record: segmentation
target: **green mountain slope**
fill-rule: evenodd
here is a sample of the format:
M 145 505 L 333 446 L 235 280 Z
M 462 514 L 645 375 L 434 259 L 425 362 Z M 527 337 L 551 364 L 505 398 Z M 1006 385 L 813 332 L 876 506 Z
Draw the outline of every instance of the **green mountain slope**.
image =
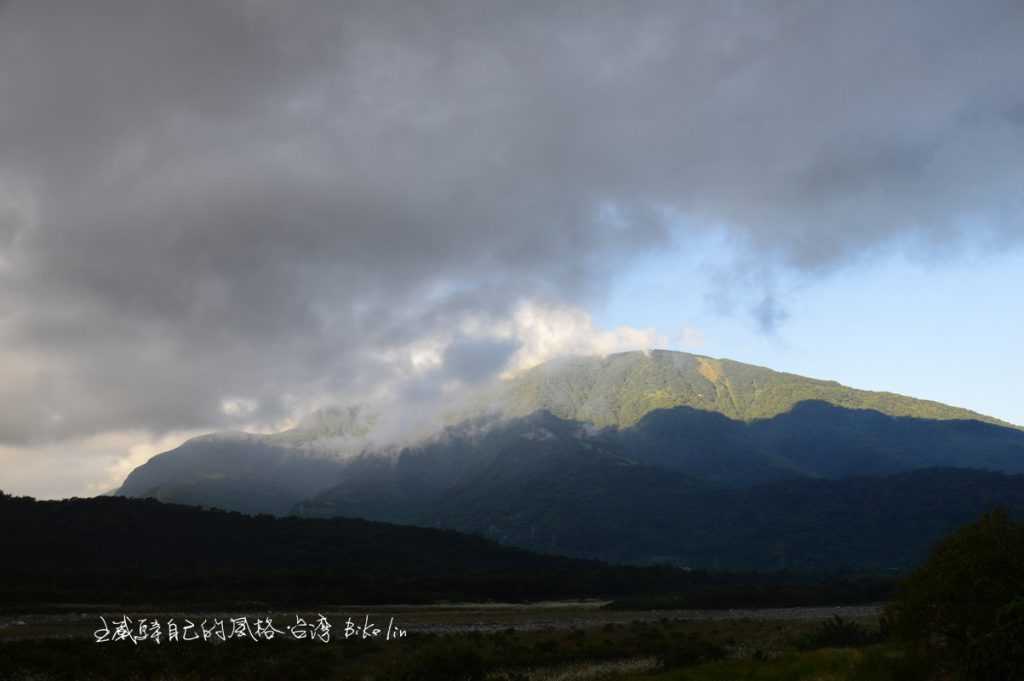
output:
M 870 409 L 889 415 L 941 420 L 962 419 L 1010 425 L 969 410 L 885 392 L 875 392 L 853 389 L 832 381 L 813 379 L 738 362 L 673 351 L 656 350 L 649 352 L 629 352 L 600 357 L 565 358 L 538 366 L 513 379 L 501 392 L 500 401 L 508 416 L 522 416 L 545 408 L 559 417 L 601 426 L 631 427 L 653 410 L 684 407 L 719 413 L 735 420 L 746 421 L 769 418 L 789 411 L 800 402 L 819 401 L 850 409 Z

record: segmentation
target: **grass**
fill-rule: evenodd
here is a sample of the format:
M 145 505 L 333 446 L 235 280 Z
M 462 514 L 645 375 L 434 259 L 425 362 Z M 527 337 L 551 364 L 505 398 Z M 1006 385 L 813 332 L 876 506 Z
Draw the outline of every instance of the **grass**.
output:
M 862 648 L 828 648 L 803 652 L 786 652 L 769 659 L 754 657 L 716 661 L 681 669 L 620 677 L 624 681 L 735 681 L 913 681 L 926 679 L 926 671 L 918 661 L 909 659 L 901 649 L 890 645 L 875 645 Z
M 570 629 L 506 630 L 488 633 L 414 634 L 397 642 L 338 640 L 326 645 L 284 640 L 256 643 L 232 641 L 218 645 L 196 643 L 185 645 L 97 645 L 87 638 L 12 641 L 0 642 L 0 681 L 112 680 L 131 681 L 216 681 L 232 679 L 360 679 L 364 681 L 582 681 L 592 679 L 818 679 L 885 680 L 892 651 L 878 646 L 802 651 L 809 641 L 830 641 L 819 634 L 836 625 L 821 621 L 737 620 L 659 620 L 593 624 Z

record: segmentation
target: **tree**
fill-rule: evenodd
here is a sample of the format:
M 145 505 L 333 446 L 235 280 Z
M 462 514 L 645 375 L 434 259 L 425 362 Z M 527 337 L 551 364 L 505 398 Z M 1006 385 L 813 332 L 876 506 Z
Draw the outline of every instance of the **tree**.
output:
M 962 528 L 938 544 L 925 564 L 908 578 L 889 614 L 897 633 L 906 639 L 918 653 L 936 661 L 958 678 L 977 681 L 1000 681 L 1024 678 L 1024 524 L 1012 521 L 1004 510 L 997 510 Z

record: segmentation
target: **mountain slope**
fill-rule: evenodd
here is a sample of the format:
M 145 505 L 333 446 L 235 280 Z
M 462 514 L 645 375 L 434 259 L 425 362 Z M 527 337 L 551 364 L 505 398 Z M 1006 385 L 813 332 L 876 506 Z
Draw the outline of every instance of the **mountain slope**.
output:
M 334 408 L 316 412 L 292 429 L 274 434 L 220 433 L 193 438 L 175 449 L 155 456 L 131 472 L 117 492 L 121 496 L 154 498 L 162 501 L 221 508 L 251 513 L 285 514 L 294 504 L 339 480 L 347 459 L 365 450 L 367 436 L 372 429 L 373 418 L 357 408 Z
M 542 411 L 520 418 L 474 420 L 444 430 L 439 436 L 386 457 L 369 454 L 353 458 L 336 485 L 296 507 L 297 512 L 324 516 L 339 515 L 429 525 L 448 522 L 440 511 L 456 502 L 473 509 L 473 498 L 500 499 L 510 510 L 531 494 L 531 487 L 556 479 L 567 481 L 561 494 L 571 501 L 586 494 L 628 497 L 638 490 L 625 484 L 627 477 L 645 471 L 682 489 L 703 486 L 721 490 L 790 479 L 840 479 L 853 476 L 883 475 L 934 467 L 957 467 L 1024 473 L 1024 432 L 976 421 L 935 420 L 888 416 L 875 411 L 846 409 L 821 402 L 806 402 L 777 417 L 747 423 L 731 420 L 719 414 L 682 407 L 653 411 L 632 427 L 599 429 Z M 601 470 L 609 485 L 588 492 L 583 480 Z M 614 488 L 616 478 L 623 482 L 619 491 Z
M 973 420 L 1008 426 L 999 420 L 964 409 L 890 393 L 857 390 L 832 381 L 813 379 L 738 362 L 673 351 L 653 350 L 648 353 L 636 352 L 617 353 L 604 357 L 577 357 L 560 359 L 537 366 L 512 379 L 502 390 L 499 398 L 506 415 L 522 416 L 543 408 L 562 418 L 603 426 L 630 427 L 654 410 L 684 406 L 699 410 L 718 413 L 735 420 L 748 421 L 773 417 L 789 411 L 800 402 L 819 401 L 851 409 L 871 409 L 887 415 L 942 420 L 952 419 Z
M 858 477 L 839 480 L 791 480 L 737 489 L 720 489 L 667 470 L 603 459 L 583 466 L 559 462 L 542 474 L 524 478 L 510 485 L 460 488 L 422 508 L 418 523 L 478 534 L 511 545 L 563 555 L 633 563 L 671 563 L 697 569 L 831 571 L 848 569 L 871 571 L 903 570 L 918 564 L 934 540 L 999 505 L 1024 518 L 1024 476 L 963 469 L 924 469 L 887 476 Z M 301 507 L 305 513 L 331 513 L 331 492 Z M 407 506 L 403 522 L 417 522 Z
M 635 426 L 613 432 L 623 450 L 640 463 L 677 470 L 729 486 L 800 477 L 831 478 L 890 473 L 937 466 L 967 467 L 1024 474 L 1024 431 L 975 420 L 932 419 L 888 415 L 874 410 L 844 408 L 820 401 L 805 401 L 780 415 L 747 423 L 731 420 L 718 414 L 682 407 L 649 412 Z
M 1024 473 L 1024 432 L 978 422 L 914 419 L 811 402 L 773 419 L 745 423 L 685 407 L 652 412 L 632 428 L 599 430 L 540 411 L 525 417 L 450 429 L 430 443 L 405 449 L 391 459 L 367 456 L 355 460 L 338 485 L 296 506 L 295 513 L 317 517 L 350 516 L 465 531 L 535 550 L 623 562 L 670 562 L 694 567 L 737 570 L 790 568 L 810 570 L 906 568 L 918 559 L 930 541 L 1000 503 L 1024 512 L 1024 476 L 955 468 L 949 465 L 988 465 Z

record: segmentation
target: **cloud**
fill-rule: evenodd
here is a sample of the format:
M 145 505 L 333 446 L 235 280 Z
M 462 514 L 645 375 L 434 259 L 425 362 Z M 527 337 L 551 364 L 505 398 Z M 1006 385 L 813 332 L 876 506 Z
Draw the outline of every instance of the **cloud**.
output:
M 130 472 L 156 454 L 174 448 L 191 437 L 201 434 L 201 430 L 174 432 L 157 437 L 140 428 L 70 439 L 60 442 L 30 447 L 0 446 L 0 464 L 4 472 L 0 490 L 10 494 L 27 495 L 39 498 L 60 498 L 74 496 L 91 496 L 105 493 L 118 488 Z
M 960 2 L 723 3 L 717 2 L 427 3 L 311 2 L 296 6 L 252 0 L 175 3 L 111 0 L 82 4 L 45 0 L 0 5 L 0 375 L 0 444 L 26 449 L 121 432 L 167 433 L 280 421 L 322 396 L 375 395 L 446 358 L 430 345 L 473 318 L 534 329 L 503 370 L 575 345 L 540 322 L 521 321 L 524 300 L 556 309 L 587 309 L 637 256 L 688 237 L 672 229 L 726 229 L 733 237 L 743 270 L 751 263 L 818 274 L 894 244 L 911 243 L 942 258 L 979 239 L 1000 250 L 1020 245 L 1024 167 L 1024 93 L 1015 84 L 1023 57 L 1024 8 L 1017 0 Z M 645 340 L 623 330 L 591 347 L 615 347 Z M 494 347 L 462 368 L 498 366 L 503 349 Z
M 764 296 L 759 303 L 754 306 L 751 311 L 755 320 L 762 332 L 770 334 L 774 333 L 780 325 L 789 317 L 789 313 L 781 307 L 777 299 L 774 295 L 769 293 Z
M 504 377 L 511 377 L 523 370 L 554 358 L 565 355 L 605 355 L 617 352 L 654 349 L 668 345 L 668 339 L 654 328 L 640 329 L 627 326 L 621 326 L 608 330 L 598 329 L 588 313 L 580 308 L 544 306 L 525 302 L 517 308 L 511 320 L 497 327 L 496 332 L 516 338 L 519 342 L 519 350 L 512 356 L 503 373 Z
M 428 337 L 421 337 L 403 347 L 393 347 L 374 356 L 376 380 L 372 390 L 357 391 L 361 401 L 379 415 L 373 438 L 381 444 L 425 434 L 469 406 L 480 408 L 482 401 L 492 399 L 496 381 L 511 379 L 522 371 L 554 358 L 567 355 L 604 355 L 621 351 L 647 350 L 668 345 L 668 338 L 653 328 L 641 329 L 625 326 L 608 329 L 600 329 L 584 309 L 574 306 L 545 304 L 535 301 L 522 301 L 509 315 L 493 315 L 468 312 L 450 326 Z M 339 398 L 336 394 L 306 405 L 306 411 Z
M 457 379 L 469 383 L 475 383 L 494 376 L 502 369 L 518 347 L 518 341 L 502 339 L 473 339 L 459 338 L 445 349 L 443 364 L 445 371 Z
M 705 345 L 706 341 L 704 333 L 698 328 L 688 325 L 684 325 L 677 334 L 675 339 L 678 345 L 685 349 L 693 351 L 700 351 Z

